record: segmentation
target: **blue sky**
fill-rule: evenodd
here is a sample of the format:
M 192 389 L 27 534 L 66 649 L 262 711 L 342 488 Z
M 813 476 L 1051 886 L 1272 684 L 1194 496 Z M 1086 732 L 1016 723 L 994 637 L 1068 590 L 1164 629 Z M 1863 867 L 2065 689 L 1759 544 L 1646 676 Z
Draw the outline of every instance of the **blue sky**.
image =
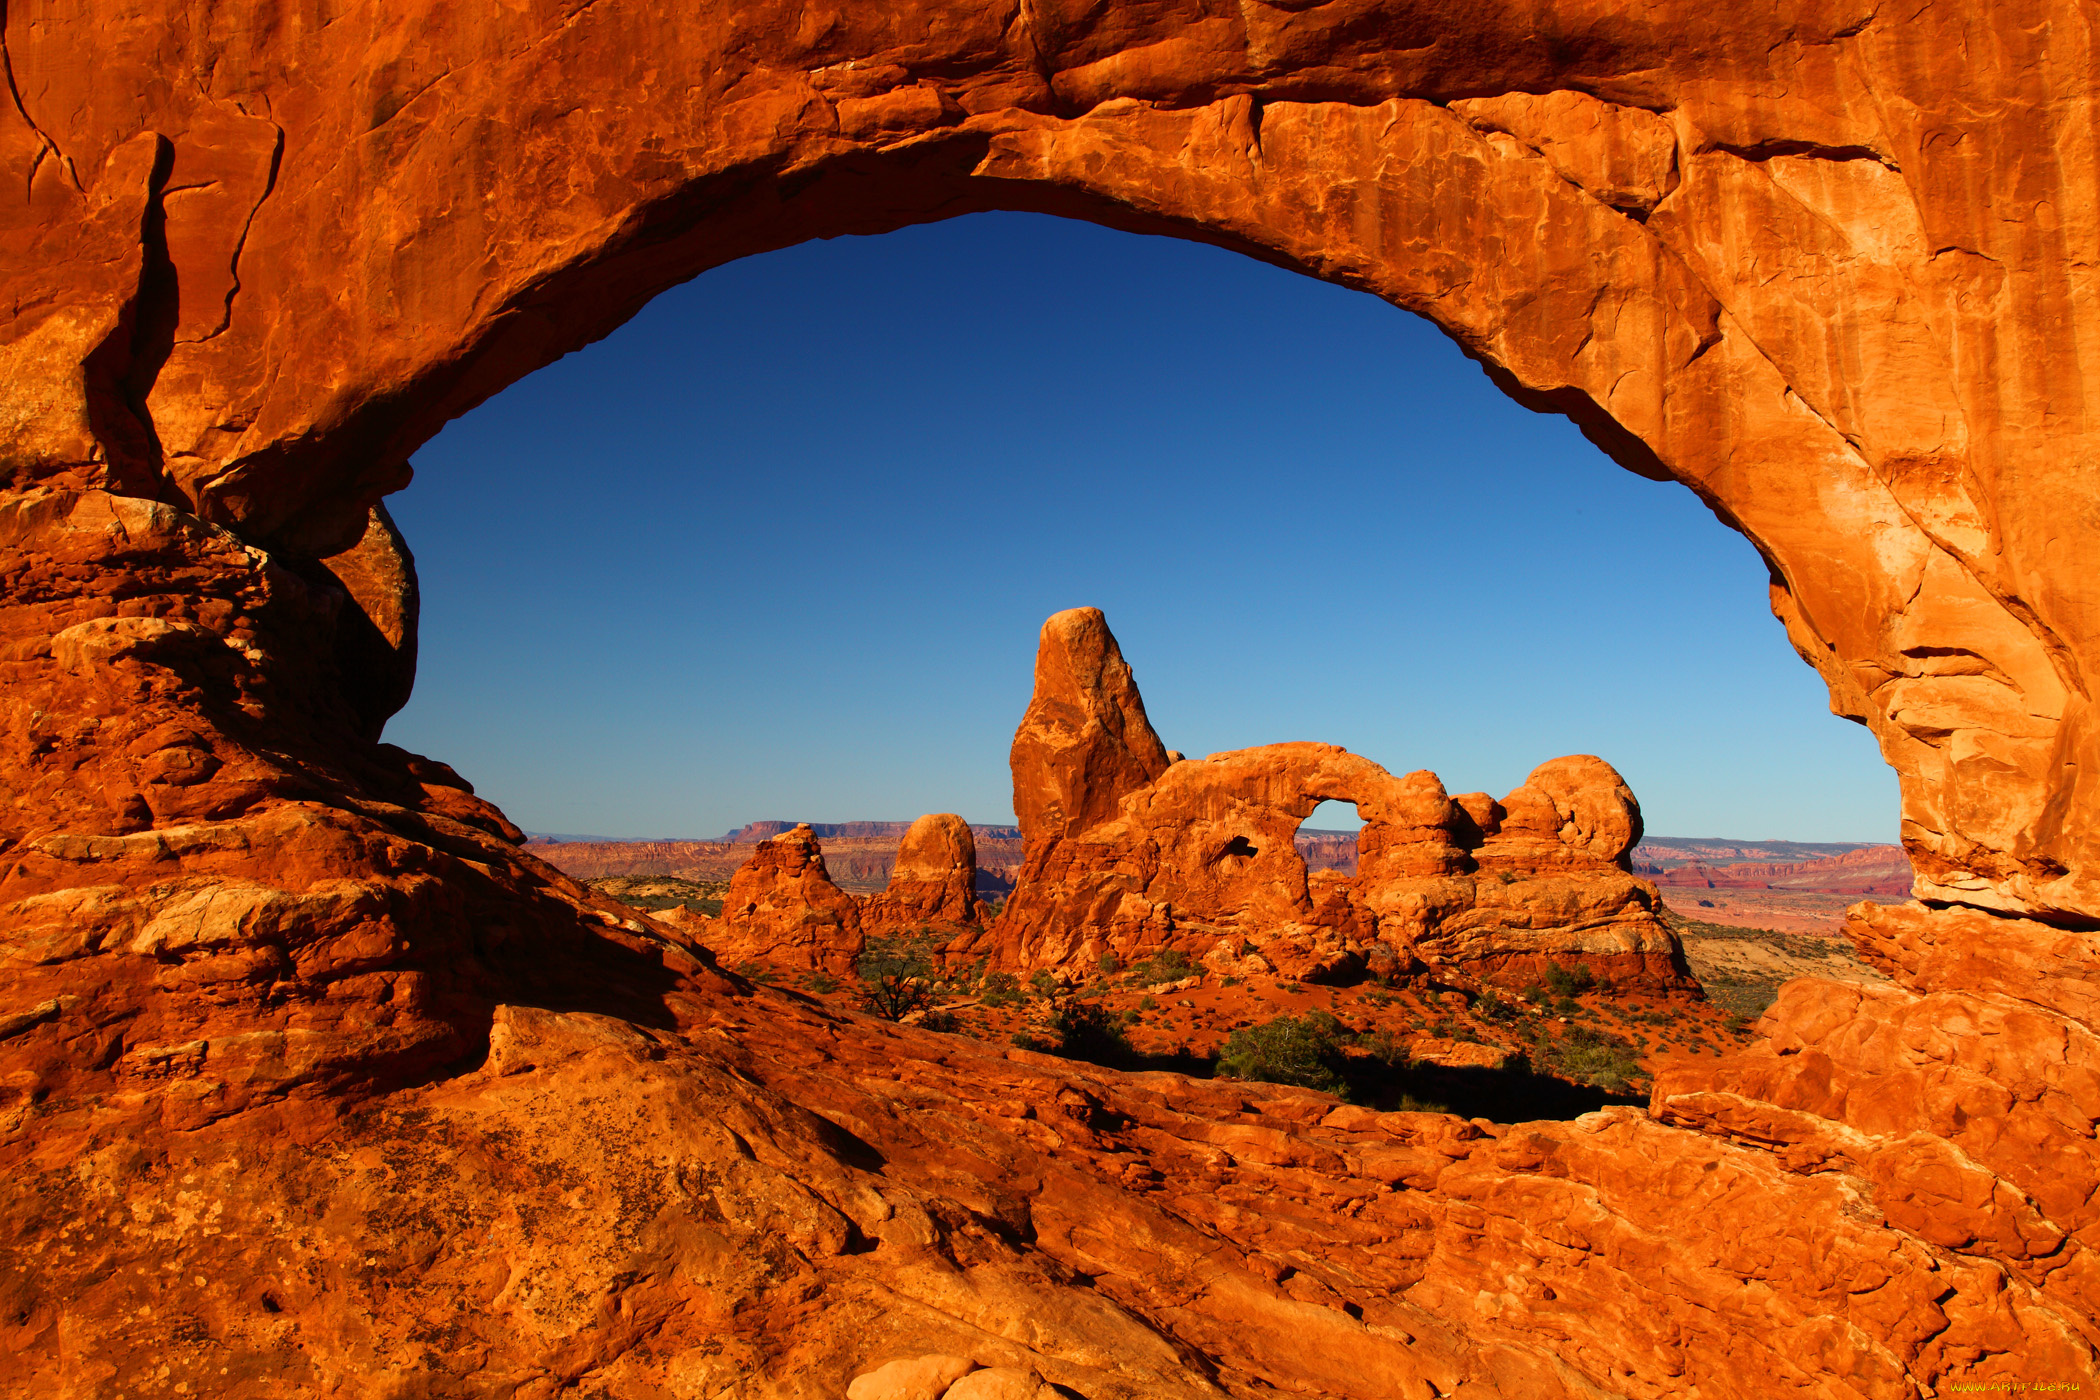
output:
M 416 554 L 424 597 L 417 694 L 386 737 L 452 763 L 527 829 L 626 836 L 711 836 L 755 818 L 900 819 L 943 809 L 993 823 L 1012 819 L 1006 749 L 1028 697 L 1037 627 L 1051 611 L 1090 603 L 1107 612 L 1165 742 L 1192 755 L 1300 738 L 1339 743 L 1396 771 L 1433 768 L 1452 790 L 1507 791 L 1547 757 L 1594 751 L 1624 772 L 1656 833 L 1838 841 L 1895 840 L 1897 788 L 1866 730 L 1828 714 L 1826 693 L 1768 612 L 1762 561 L 1684 490 L 1618 469 L 1566 422 L 1512 404 L 1430 324 L 1371 298 L 1209 247 L 1029 215 L 992 214 L 871 237 L 814 242 L 719 268 L 659 297 L 618 333 L 541 371 L 451 425 L 415 457 L 415 484 L 388 501 Z

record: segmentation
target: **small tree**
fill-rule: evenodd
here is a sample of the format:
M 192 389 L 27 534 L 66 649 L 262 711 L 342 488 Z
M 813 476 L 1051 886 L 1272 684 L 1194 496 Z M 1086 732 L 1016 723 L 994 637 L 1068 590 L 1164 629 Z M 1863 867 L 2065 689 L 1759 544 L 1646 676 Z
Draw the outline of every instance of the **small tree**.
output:
M 862 984 L 861 998 L 865 1007 L 876 1015 L 894 1021 L 929 1004 L 932 996 L 932 974 L 930 941 L 921 936 L 870 937 L 855 961 L 855 971 Z
M 1338 1093 L 1345 1087 L 1339 1072 L 1345 1033 L 1336 1017 L 1316 1009 L 1301 1017 L 1281 1016 L 1259 1026 L 1232 1032 L 1218 1058 L 1217 1073 L 1222 1077 L 1294 1085 Z
M 1549 964 L 1545 981 L 1555 994 L 1564 999 L 1591 990 L 1595 985 L 1595 980 L 1587 964 L 1579 964 L 1573 969 L 1567 969 L 1556 962 Z
M 1056 1038 L 1055 1053 L 1067 1057 L 1110 1066 L 1127 1062 L 1134 1053 L 1117 1016 L 1098 1002 L 1073 999 L 1056 1005 L 1046 1020 Z

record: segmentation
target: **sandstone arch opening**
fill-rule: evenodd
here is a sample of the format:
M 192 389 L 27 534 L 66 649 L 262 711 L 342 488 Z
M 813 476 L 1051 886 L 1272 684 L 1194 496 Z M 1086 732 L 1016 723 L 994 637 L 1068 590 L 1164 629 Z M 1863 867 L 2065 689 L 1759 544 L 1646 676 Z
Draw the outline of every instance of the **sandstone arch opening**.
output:
M 445 753 L 530 830 L 700 837 L 783 812 L 823 823 L 947 810 L 1007 821 L 1004 739 L 1024 698 L 1030 637 L 1045 610 L 1091 598 L 1148 639 L 1146 670 L 1181 742 L 1217 749 L 1291 735 L 1327 737 L 1407 765 L 1477 773 L 1505 792 L 1546 752 L 1608 751 L 1674 829 L 1786 828 L 1830 839 L 1887 836 L 1892 784 L 1858 732 L 1826 719 L 1814 677 L 1786 652 L 1762 602 L 1763 566 L 1695 501 L 1618 472 L 1561 421 L 1516 409 L 1425 323 L 1350 293 L 1198 246 L 1027 216 L 980 216 L 868 239 L 813 244 L 711 272 L 614 337 L 459 421 L 417 458 L 417 483 L 390 501 L 424 571 L 427 645 L 416 700 L 388 732 L 411 750 Z M 888 324 L 889 353 L 916 367 L 909 383 L 854 377 L 830 409 L 809 404 L 807 324 Z M 1266 369 L 1256 401 L 1218 379 L 1214 346 L 1254 327 L 1280 343 L 1322 344 L 1327 353 Z M 577 463 L 620 461 L 621 492 L 578 494 Z M 785 646 L 769 620 L 793 613 L 816 623 Z M 1550 707 L 1531 700 L 1542 671 L 1556 677 Z M 1005 290 L 1016 261 L 1030 268 L 1030 292 Z M 1798 830 L 1809 810 L 1834 814 L 1829 831 Z M 541 664 L 547 637 L 560 637 L 564 666 Z M 879 473 L 886 510 L 856 473 Z M 1707 793 L 1740 792 L 1734 812 Z
M 1322 801 L 1300 825 L 1293 842 L 1311 871 L 1332 870 L 1347 875 L 1355 875 L 1357 867 L 1357 839 L 1364 823 L 1355 803 L 1331 799 Z

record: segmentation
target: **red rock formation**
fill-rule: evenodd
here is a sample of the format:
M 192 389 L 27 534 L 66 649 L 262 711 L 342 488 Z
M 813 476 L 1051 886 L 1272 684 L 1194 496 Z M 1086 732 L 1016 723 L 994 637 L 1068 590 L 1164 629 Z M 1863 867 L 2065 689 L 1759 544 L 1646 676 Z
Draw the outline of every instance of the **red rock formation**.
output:
M 89 1 L 6 13 L 0 132 L 0 958 L 0 1390 L 47 1395 L 834 1388 L 892 1360 L 941 1354 L 1037 1375 L 1082 1394 L 1903 1395 L 2092 1374 L 2093 921 L 2100 920 L 2100 769 L 2088 658 L 2100 653 L 2088 336 L 2099 178 L 2087 14 L 2064 0 L 1925 6 L 1160 6 L 402 5 L 331 10 Z M 656 292 L 744 253 L 998 206 L 1201 238 L 1364 290 L 1432 318 L 1522 402 L 1567 413 L 1628 468 L 1685 483 L 1760 550 L 1788 637 L 1897 770 L 1921 907 L 1863 910 L 1857 935 L 1902 984 L 1894 992 L 1795 984 L 1765 1023 L 1771 1044 L 1659 1089 L 1653 1109 L 1502 1128 L 1348 1109 L 1313 1094 L 1107 1073 L 819 1013 L 716 972 L 684 935 L 606 905 L 517 847 L 515 829 L 447 770 L 371 740 L 402 674 L 407 560 L 351 562 L 414 450 L 456 413 L 618 324 Z M 1138 787 L 1162 779 L 1142 728 L 1079 707 Z
M 1045 622 L 1040 635 L 1032 699 L 1015 734 L 1010 757 L 1014 781 L 1014 805 L 1025 848 L 1081 831 L 1113 816 L 1122 797 L 1159 777 L 1169 767 L 1166 751 L 1151 727 L 1130 671 L 1099 609 L 1079 608 L 1057 613 Z
M 1658 916 L 1654 887 L 1627 873 L 1627 854 L 1642 834 L 1638 805 L 1615 769 L 1588 755 L 1541 764 L 1502 804 L 1478 795 L 1454 803 L 1432 773 L 1395 777 L 1375 764 L 1328 744 L 1282 744 L 1175 762 L 1145 784 L 1124 764 L 1100 764 L 1097 747 L 1043 743 L 1041 717 L 1074 707 L 1040 693 L 1029 707 L 1014 745 L 1015 783 L 1027 858 L 995 927 L 957 946 L 1009 968 L 1090 968 L 1105 954 L 1126 963 L 1172 948 L 1228 973 L 1326 979 L 1361 971 L 1367 964 L 1518 982 L 1538 977 L 1553 963 L 1586 963 L 1597 976 L 1674 988 L 1692 986 L 1675 938 Z M 1363 819 L 1355 876 L 1311 878 L 1294 836 L 1319 802 L 1353 802 Z M 1069 688 L 1064 672 L 1040 658 L 1063 650 L 1066 613 L 1046 625 L 1036 674 L 1056 692 Z M 1097 611 L 1082 613 L 1095 646 L 1121 659 Z M 1117 689 L 1124 712 L 1144 713 L 1126 665 Z M 1023 789 L 1063 793 L 1061 807 L 1022 801 Z M 1090 786 L 1098 770 L 1118 795 L 1112 808 Z M 1074 810 L 1106 813 L 1088 825 L 1064 814 Z
M 861 925 L 867 933 L 896 932 L 924 927 L 945 928 L 980 923 L 985 910 L 975 894 L 976 854 L 973 833 L 964 818 L 953 814 L 928 814 L 915 820 L 902 839 L 886 891 L 861 902 Z
M 836 974 L 849 973 L 863 943 L 860 903 L 831 882 L 818 839 L 806 823 L 760 842 L 731 880 L 716 933 L 706 946 L 732 964 L 756 958 L 778 966 L 822 970 Z

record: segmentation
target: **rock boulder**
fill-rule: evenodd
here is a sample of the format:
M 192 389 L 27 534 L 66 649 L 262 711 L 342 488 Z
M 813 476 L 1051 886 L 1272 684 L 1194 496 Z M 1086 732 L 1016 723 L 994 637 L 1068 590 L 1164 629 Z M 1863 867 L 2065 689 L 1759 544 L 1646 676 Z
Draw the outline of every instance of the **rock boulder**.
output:
M 859 901 L 833 883 L 825 867 L 820 842 L 806 823 L 762 841 L 731 880 L 715 940 L 709 945 L 717 955 L 733 963 L 755 958 L 780 967 L 849 973 L 863 943 Z
M 886 890 L 861 902 L 861 925 L 869 935 L 920 928 L 949 929 L 981 923 L 985 908 L 975 893 L 976 853 L 974 837 L 968 823 L 958 814 L 928 814 L 914 821 L 902 839 Z

